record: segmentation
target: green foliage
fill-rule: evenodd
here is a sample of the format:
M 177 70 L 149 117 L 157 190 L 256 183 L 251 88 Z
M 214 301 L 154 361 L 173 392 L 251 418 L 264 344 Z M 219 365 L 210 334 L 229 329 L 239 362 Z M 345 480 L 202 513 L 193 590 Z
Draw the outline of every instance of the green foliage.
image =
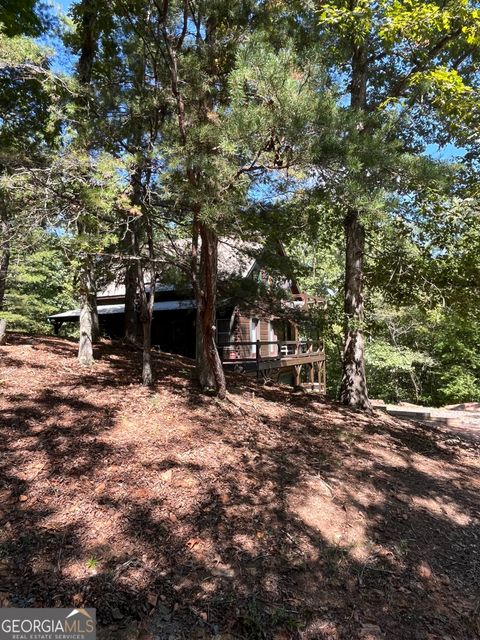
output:
M 443 200 L 441 208 L 434 203 L 440 201 L 429 197 L 429 207 L 420 207 L 418 217 L 409 201 L 410 218 L 393 214 L 402 210 L 395 201 L 391 201 L 392 213 L 372 221 L 369 227 L 370 239 L 366 265 L 366 364 L 370 395 L 390 402 L 405 401 L 437 405 L 477 400 L 480 390 L 480 330 L 478 320 L 477 292 L 479 219 L 470 201 Z M 328 303 L 325 311 L 312 312 L 303 329 L 305 336 L 324 339 L 327 356 L 327 381 L 329 393 L 337 395 L 341 371 L 341 360 L 343 329 L 343 288 L 342 229 L 328 212 L 312 205 L 297 209 L 297 220 L 312 220 L 301 231 L 297 230 L 289 245 L 289 250 L 296 259 L 296 272 L 302 289 L 313 295 L 323 296 Z
M 454 365 L 438 376 L 440 384 L 435 395 L 436 402 L 440 405 L 475 401 L 480 402 L 480 380 L 471 372 L 466 370 L 460 365 Z
M 5 33 L 9 38 L 23 34 L 29 36 L 39 36 L 46 27 L 46 4 L 37 2 L 37 0 L 2 0 L 0 15 L 0 23 L 3 24 L 3 29 Z
M 47 316 L 58 311 L 70 309 L 75 305 L 72 293 L 72 276 L 60 245 L 50 234 L 43 232 L 35 232 L 26 239 L 25 245 L 14 252 L 7 282 L 7 290 L 5 304 L 5 310 L 0 313 L 7 321 L 10 329 L 31 333 L 52 333 L 52 327 L 47 320 Z
M 0 166 L 33 165 L 45 150 L 45 146 L 53 144 L 59 133 L 60 125 L 58 107 L 62 99 L 63 86 L 49 69 L 50 59 L 54 52 L 29 36 L 30 32 L 27 24 L 12 35 L 2 22 L 2 18 L 0 13 L 0 111 L 2 115 L 0 126 Z
M 381 398 L 387 402 L 396 402 L 408 400 L 420 401 L 420 380 L 418 374 L 421 370 L 434 365 L 433 359 L 424 353 L 413 350 L 406 346 L 393 345 L 381 339 L 381 337 L 368 342 L 366 357 L 366 366 L 371 396 Z
M 429 393 L 435 403 L 441 404 L 480 400 L 480 328 L 476 313 L 472 314 L 468 310 L 458 310 L 442 307 L 429 314 L 430 326 L 425 327 L 431 330 L 426 337 L 430 342 L 430 347 L 438 364 L 430 382 Z
M 426 299 L 421 297 L 416 302 L 413 296 L 409 305 L 391 306 L 382 298 L 369 299 L 369 312 L 367 355 L 366 362 L 372 396 L 391 401 L 406 400 L 429 405 L 438 405 L 466 401 L 475 401 L 480 395 L 480 332 L 476 318 L 463 311 L 456 312 L 452 309 L 436 303 L 435 294 L 428 304 L 433 308 L 425 308 Z

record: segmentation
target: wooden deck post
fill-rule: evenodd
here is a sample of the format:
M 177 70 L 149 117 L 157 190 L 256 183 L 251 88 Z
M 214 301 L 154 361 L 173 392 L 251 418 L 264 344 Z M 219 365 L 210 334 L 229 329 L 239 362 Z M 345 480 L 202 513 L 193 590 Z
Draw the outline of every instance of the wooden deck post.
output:
M 294 368 L 294 382 L 293 386 L 295 387 L 299 387 L 300 385 L 300 377 L 302 365 L 295 365 Z
M 308 367 L 308 378 L 311 390 L 312 389 L 314 388 L 314 365 L 313 360 L 307 365 Z M 307 342 L 307 353 L 311 354 L 313 350 L 313 344 L 309 339 Z
M 326 373 L 325 360 L 318 362 L 318 378 L 319 392 L 323 394 L 327 393 L 326 392 Z
M 309 369 L 309 383 L 312 389 L 313 389 L 314 385 L 314 366 L 313 362 L 308 365 Z

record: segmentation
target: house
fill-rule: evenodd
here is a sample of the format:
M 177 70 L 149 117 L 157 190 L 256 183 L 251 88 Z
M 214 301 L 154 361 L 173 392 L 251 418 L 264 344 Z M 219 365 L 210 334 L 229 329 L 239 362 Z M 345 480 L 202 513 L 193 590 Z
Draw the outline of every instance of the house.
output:
M 227 240 L 219 241 L 218 257 L 219 297 L 216 326 L 218 348 L 225 369 L 257 374 L 276 379 L 293 375 L 294 384 L 300 384 L 302 367 L 306 368 L 308 381 L 312 384 L 317 376 L 320 390 L 325 390 L 325 357 L 323 345 L 300 339 L 298 324 L 294 320 L 294 311 L 305 310 L 310 304 L 323 304 L 322 300 L 311 298 L 301 292 L 296 281 L 276 278 L 261 263 L 262 248 L 252 243 L 240 243 Z M 164 351 L 195 358 L 195 337 L 196 305 L 190 285 L 170 284 L 156 282 L 152 327 L 152 343 Z M 112 338 L 122 338 L 124 333 L 125 285 L 114 281 L 108 284 L 97 296 L 99 323 L 102 334 Z M 274 310 L 266 298 L 248 300 L 249 295 L 260 290 L 267 292 L 275 286 L 284 289 L 286 300 Z M 58 334 L 62 324 L 79 322 L 80 309 L 50 315 L 49 320 Z M 185 257 L 186 245 L 176 242 L 172 262 Z M 285 258 L 283 247 L 279 244 L 274 253 L 280 261 Z M 230 283 L 230 289 L 222 291 L 222 284 Z

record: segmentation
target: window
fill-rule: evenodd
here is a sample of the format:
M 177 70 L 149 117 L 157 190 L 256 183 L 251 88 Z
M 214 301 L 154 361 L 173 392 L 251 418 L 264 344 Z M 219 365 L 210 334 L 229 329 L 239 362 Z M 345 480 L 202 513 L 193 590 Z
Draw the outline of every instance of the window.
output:
M 259 319 L 257 318 L 251 318 L 250 321 L 250 341 L 252 342 L 256 342 L 259 338 Z M 256 345 L 252 344 L 251 349 L 253 355 L 256 355 Z
M 268 326 L 268 340 L 269 342 L 273 342 L 277 340 L 273 323 L 273 321 L 269 321 Z M 276 354 L 277 346 L 274 344 L 270 344 L 268 350 L 270 354 Z
M 217 329 L 217 344 L 220 346 L 228 345 L 230 341 L 230 318 L 226 318 L 222 319 L 217 317 L 216 323 Z

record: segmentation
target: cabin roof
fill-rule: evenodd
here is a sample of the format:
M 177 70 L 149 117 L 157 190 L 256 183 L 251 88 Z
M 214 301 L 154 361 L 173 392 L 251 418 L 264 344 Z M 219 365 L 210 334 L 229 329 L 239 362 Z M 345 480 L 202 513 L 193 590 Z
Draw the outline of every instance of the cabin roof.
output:
M 195 300 L 174 300 L 170 301 L 154 302 L 153 311 L 164 311 L 177 310 L 192 309 L 196 307 L 196 303 Z M 114 305 L 102 305 L 98 306 L 98 315 L 106 315 L 123 314 L 125 310 L 125 304 L 116 304 Z M 80 314 L 80 309 L 75 309 L 51 315 L 47 318 L 54 320 L 65 320 L 79 318 Z
M 239 276 L 245 278 L 249 276 L 257 263 L 257 257 L 263 248 L 261 244 L 253 242 L 236 240 L 227 238 L 219 240 L 218 249 L 218 269 L 219 277 Z M 98 315 L 105 315 L 123 314 L 125 310 L 125 304 L 105 304 L 110 298 L 112 303 L 117 298 L 123 299 L 125 295 L 124 270 L 119 271 L 115 280 L 109 283 L 97 293 L 98 307 Z M 189 260 L 190 256 L 190 240 L 182 240 L 171 241 L 165 248 L 166 255 L 170 254 L 173 265 L 180 259 Z M 196 308 L 195 300 L 168 300 L 154 303 L 154 311 L 164 311 Z M 49 320 L 77 320 L 81 314 L 79 308 L 47 316 Z M 176 287 L 171 284 L 165 284 L 157 282 L 155 286 L 155 293 L 175 291 Z M 292 281 L 288 286 L 294 294 L 300 293 L 296 282 Z M 283 247 L 278 242 L 278 253 L 285 256 Z M 146 290 L 150 291 L 150 284 L 146 284 Z M 298 306 L 297 300 L 293 306 Z
M 98 292 L 97 297 L 100 298 L 121 297 L 125 297 L 125 284 L 121 282 L 113 281 L 106 285 Z M 156 283 L 155 288 L 155 293 L 164 292 L 168 292 L 176 290 L 174 285 L 167 285 L 159 283 Z M 150 285 L 146 285 L 146 289 L 149 293 Z
M 251 242 L 240 242 L 232 240 L 219 241 L 218 248 L 218 270 L 220 276 L 226 276 L 239 275 L 246 278 L 251 272 L 255 265 L 256 261 L 255 253 L 258 253 L 263 247 L 259 244 Z
M 219 240 L 218 249 L 218 271 L 220 277 L 227 277 L 235 275 L 246 277 L 250 274 L 256 263 L 255 254 L 261 250 L 262 246 L 258 243 L 242 241 L 235 241 L 231 239 Z M 164 246 L 165 253 L 171 257 L 173 265 L 179 259 L 189 260 L 191 241 L 181 239 L 172 241 Z M 118 274 L 116 279 L 108 284 L 97 293 L 97 299 L 121 297 L 125 296 L 124 273 L 122 269 Z M 169 284 L 164 284 L 156 282 L 155 293 L 174 291 L 176 286 Z M 151 286 L 147 283 L 147 292 Z

